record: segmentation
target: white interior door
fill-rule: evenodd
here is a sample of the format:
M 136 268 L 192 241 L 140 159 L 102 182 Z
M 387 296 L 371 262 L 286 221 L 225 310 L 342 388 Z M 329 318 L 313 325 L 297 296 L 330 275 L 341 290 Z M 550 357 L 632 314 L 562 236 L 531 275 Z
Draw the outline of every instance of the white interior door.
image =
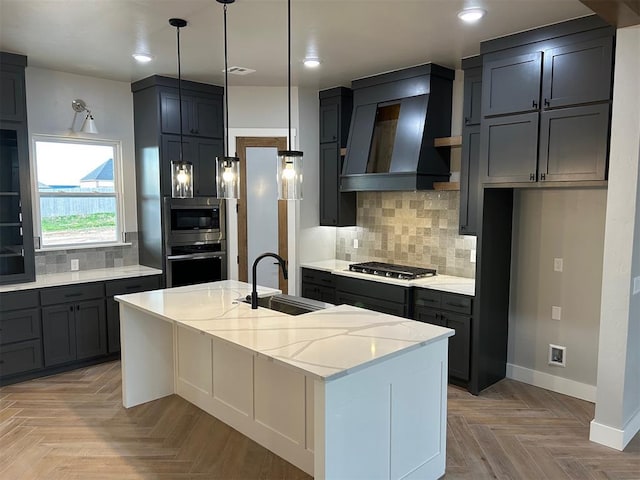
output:
M 278 253 L 278 201 L 276 177 L 277 173 L 277 149 L 273 147 L 246 147 L 247 231 L 248 281 L 253 282 L 252 269 L 254 260 L 263 253 L 268 252 Z M 278 266 L 275 259 L 267 258 L 259 263 L 257 273 L 257 284 L 278 289 Z

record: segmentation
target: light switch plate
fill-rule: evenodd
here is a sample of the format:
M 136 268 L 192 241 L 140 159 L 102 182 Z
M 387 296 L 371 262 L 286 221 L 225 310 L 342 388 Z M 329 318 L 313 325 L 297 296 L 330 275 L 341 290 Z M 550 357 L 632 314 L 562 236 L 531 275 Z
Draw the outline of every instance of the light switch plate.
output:
M 554 258 L 554 271 L 558 272 L 562 272 L 563 270 L 563 259 L 561 258 Z
M 640 293 L 640 276 L 638 276 L 634 278 L 633 285 L 633 295 Z
M 71 259 L 71 263 L 70 267 L 71 271 L 78 271 L 79 269 L 79 259 Z
M 470 262 L 472 263 L 476 263 L 476 250 L 474 249 L 473 248 L 470 252 Z
M 561 320 L 561 307 L 557 306 L 552 306 L 552 312 L 551 316 L 553 320 Z
M 359 248 L 359 242 L 357 238 L 355 239 L 353 239 L 353 248 Z

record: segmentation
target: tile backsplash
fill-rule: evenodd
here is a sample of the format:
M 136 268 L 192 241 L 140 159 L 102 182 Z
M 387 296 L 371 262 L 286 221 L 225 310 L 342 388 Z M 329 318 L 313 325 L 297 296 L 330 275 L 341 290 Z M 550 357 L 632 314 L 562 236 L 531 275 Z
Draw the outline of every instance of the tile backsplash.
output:
M 470 278 L 475 277 L 475 263 L 471 262 L 472 250 L 476 250 L 476 237 L 458 235 L 459 191 L 420 191 L 418 192 L 359 192 L 357 199 L 357 227 L 336 228 L 336 258 L 352 262 L 377 261 L 415 266 L 436 268 L 439 274 L 452 275 Z M 358 248 L 354 248 L 354 239 L 358 239 Z
M 125 242 L 132 245 L 124 245 L 108 247 L 103 247 L 72 249 L 49 251 L 38 251 L 35 253 L 36 275 L 56 273 L 61 273 L 71 271 L 71 259 L 79 259 L 79 270 L 85 270 L 101 268 L 118 267 L 138 264 L 138 237 L 137 232 L 125 232 Z

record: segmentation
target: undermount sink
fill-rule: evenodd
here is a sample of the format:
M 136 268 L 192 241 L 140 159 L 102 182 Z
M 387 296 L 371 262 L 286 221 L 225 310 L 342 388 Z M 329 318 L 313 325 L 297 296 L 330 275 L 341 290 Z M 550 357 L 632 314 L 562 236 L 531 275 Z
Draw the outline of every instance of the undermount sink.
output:
M 277 294 L 258 298 L 258 306 L 290 315 L 298 315 L 324 309 L 335 305 L 332 304 L 297 296 L 282 294 Z M 245 303 L 251 304 L 251 296 L 249 295 L 241 301 Z

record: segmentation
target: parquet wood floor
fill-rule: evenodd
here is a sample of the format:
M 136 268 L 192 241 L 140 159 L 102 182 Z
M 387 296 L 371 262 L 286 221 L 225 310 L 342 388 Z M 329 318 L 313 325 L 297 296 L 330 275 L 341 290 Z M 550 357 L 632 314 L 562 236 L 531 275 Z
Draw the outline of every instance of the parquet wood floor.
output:
M 175 395 L 127 410 L 121 406 L 120 362 L 112 362 L 46 378 L 0 388 L 0 480 L 44 479 L 48 480 L 157 479 L 308 479 L 307 474 Z M 640 479 L 640 435 L 636 436 L 624 453 L 588 441 L 589 424 L 594 412 L 593 404 L 510 380 L 503 380 L 476 397 L 459 388 L 449 386 L 449 405 L 446 479 Z

